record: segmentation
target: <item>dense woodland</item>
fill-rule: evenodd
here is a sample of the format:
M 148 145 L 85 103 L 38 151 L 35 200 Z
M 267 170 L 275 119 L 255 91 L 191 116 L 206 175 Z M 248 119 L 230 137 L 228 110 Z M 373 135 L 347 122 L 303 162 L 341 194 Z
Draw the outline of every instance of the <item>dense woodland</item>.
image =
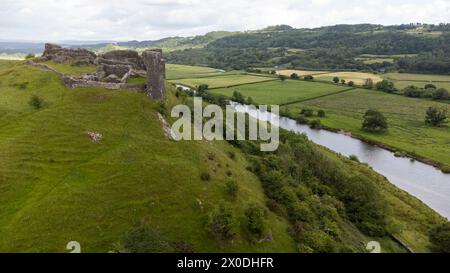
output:
M 380 71 L 394 71 L 428 73 L 450 74 L 450 28 L 448 24 L 436 26 L 432 25 L 409 25 L 385 27 L 377 25 L 342 25 L 312 29 L 294 29 L 287 26 L 272 27 L 265 30 L 228 35 L 213 41 L 203 48 L 191 48 L 172 52 L 167 55 L 168 60 L 173 63 L 204 65 L 228 69 L 242 69 L 258 66 L 279 66 L 318 69 L 338 69 Z M 363 54 L 382 55 L 387 55 L 393 58 L 393 62 L 383 62 L 365 63 L 357 58 Z

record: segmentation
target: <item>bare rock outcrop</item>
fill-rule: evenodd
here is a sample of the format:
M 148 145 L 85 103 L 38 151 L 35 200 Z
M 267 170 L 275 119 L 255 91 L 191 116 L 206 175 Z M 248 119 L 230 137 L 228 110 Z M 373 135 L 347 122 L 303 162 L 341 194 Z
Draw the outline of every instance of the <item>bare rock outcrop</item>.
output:
M 50 60 L 56 63 L 68 63 L 75 66 L 89 65 L 94 64 L 96 58 L 96 54 L 92 52 L 85 49 L 72 49 L 64 48 L 58 45 L 47 43 L 45 46 L 45 50 L 42 56 L 37 61 L 48 61 Z
M 147 50 L 142 53 L 142 57 L 145 67 L 147 71 L 147 95 L 156 100 L 160 100 L 164 98 L 165 94 L 165 61 L 162 56 L 162 49 L 150 49 L 152 50 Z

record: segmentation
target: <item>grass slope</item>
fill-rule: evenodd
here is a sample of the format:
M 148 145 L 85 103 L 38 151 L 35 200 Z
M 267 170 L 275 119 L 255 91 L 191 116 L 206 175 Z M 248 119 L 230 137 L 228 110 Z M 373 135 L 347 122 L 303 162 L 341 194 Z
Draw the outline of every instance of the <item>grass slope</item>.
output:
M 295 251 L 295 246 L 287 231 L 288 226 L 286 222 L 273 214 L 269 213 L 269 225 L 273 233 L 274 241 L 259 244 L 249 243 L 243 231 L 232 243 L 221 243 L 212 239 L 205 226 L 206 217 L 213 207 L 222 202 L 231 203 L 241 222 L 243 215 L 243 210 L 249 202 L 264 204 L 265 199 L 258 179 L 245 169 L 247 163 L 240 152 L 224 142 L 174 142 L 165 138 L 156 114 L 157 105 L 142 94 L 96 88 L 66 89 L 54 74 L 29 67 L 19 66 L 0 71 L 0 148 L 0 252 L 66 252 L 66 243 L 75 240 L 81 242 L 82 252 L 105 252 L 117 248 L 131 228 L 140 223 L 146 223 L 158 229 L 172 241 L 183 240 L 193 245 L 196 252 L 225 251 L 288 252 Z M 241 189 L 236 202 L 229 201 L 223 184 L 230 179 L 237 180 Z M 47 102 L 42 110 L 32 109 L 27 103 L 31 94 L 37 94 Z M 98 143 L 92 143 L 86 134 L 86 130 L 103 133 L 103 139 Z M 211 174 L 211 182 L 201 181 L 200 175 L 203 171 Z M 228 152 L 235 152 L 236 160 L 229 159 Z M 18 87 L 24 82 L 30 82 L 23 88 Z M 214 160 L 208 160 L 210 154 L 214 154 Z

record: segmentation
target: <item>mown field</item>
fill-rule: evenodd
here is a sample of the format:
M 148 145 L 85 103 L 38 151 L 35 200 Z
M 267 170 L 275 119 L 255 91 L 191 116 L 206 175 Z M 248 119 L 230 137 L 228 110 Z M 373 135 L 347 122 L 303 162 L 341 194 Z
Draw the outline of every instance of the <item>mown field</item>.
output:
M 216 69 L 207 67 L 193 66 L 173 64 L 166 64 L 166 76 L 168 80 L 187 78 L 206 76 L 217 75 L 219 75 L 223 72 L 220 72 Z
M 433 84 L 439 88 L 444 88 L 450 91 L 450 75 L 433 75 L 421 74 L 399 73 L 386 73 L 388 74 L 383 74 L 383 78 L 394 82 L 396 89 L 402 89 L 411 85 L 421 87 L 423 88 L 426 84 Z
M 175 83 L 183 84 L 192 87 L 197 87 L 202 84 L 207 84 L 211 88 L 219 88 L 232 86 L 237 85 L 270 81 L 276 80 L 276 79 L 269 77 L 260 76 L 243 74 L 237 74 L 235 75 L 224 75 L 207 77 L 189 78 L 174 80 L 170 80 L 170 82 Z
M 342 80 L 342 79 L 346 80 L 346 82 L 352 81 L 357 85 L 362 85 L 365 83 L 366 79 L 372 79 L 374 83 L 384 80 L 383 79 L 380 75 L 372 74 L 373 73 L 354 72 L 335 72 L 333 73 L 323 74 L 317 75 L 314 77 L 318 80 L 332 81 L 334 77 L 340 77 L 338 78 Z
M 349 87 L 330 84 L 318 83 L 302 81 L 297 81 L 287 80 L 283 82 L 278 80 L 274 81 L 234 87 L 211 90 L 212 93 L 225 95 L 231 97 L 234 91 L 242 93 L 246 97 L 251 97 L 256 102 L 260 104 L 270 104 L 274 105 L 314 98 L 339 92 L 350 89 Z

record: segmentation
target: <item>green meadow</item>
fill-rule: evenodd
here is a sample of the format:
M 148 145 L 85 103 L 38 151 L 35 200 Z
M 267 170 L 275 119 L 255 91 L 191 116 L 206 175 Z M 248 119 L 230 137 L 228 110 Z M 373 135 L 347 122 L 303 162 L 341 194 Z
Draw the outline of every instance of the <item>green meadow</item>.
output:
M 232 86 L 253 83 L 263 82 L 276 80 L 276 79 L 269 77 L 251 75 L 243 74 L 239 74 L 233 75 L 224 75 L 207 77 L 189 78 L 182 79 L 176 80 L 169 80 L 173 83 L 177 83 L 193 87 L 197 87 L 202 84 L 207 84 L 211 88 L 219 88 Z
M 290 80 L 282 81 L 276 80 L 278 81 L 273 81 L 248 85 L 243 85 L 234 87 L 217 89 L 211 90 L 212 93 L 225 95 L 231 97 L 234 91 L 240 92 L 246 97 L 251 97 L 256 102 L 260 104 L 281 104 L 309 99 L 341 92 L 350 88 L 347 86 L 341 86 L 330 84 L 318 83 L 303 81 L 296 81 Z
M 167 64 L 166 67 L 166 76 L 168 80 L 179 79 L 196 77 L 205 76 L 218 75 L 221 73 L 216 69 L 208 67 L 193 66 L 185 65 L 171 64 Z

